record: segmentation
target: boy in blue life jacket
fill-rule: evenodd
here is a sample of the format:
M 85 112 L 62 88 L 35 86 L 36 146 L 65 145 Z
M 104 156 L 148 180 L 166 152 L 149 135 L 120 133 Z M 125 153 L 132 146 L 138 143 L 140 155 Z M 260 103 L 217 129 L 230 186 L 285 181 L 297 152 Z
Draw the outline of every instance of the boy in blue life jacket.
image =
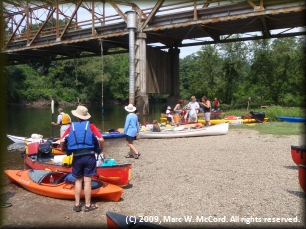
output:
M 83 209 L 80 203 L 80 198 L 82 190 L 82 183 L 84 179 L 85 208 L 84 211 L 87 212 L 94 210 L 98 208 L 96 205 L 91 203 L 91 177 L 97 175 L 96 168 L 96 162 L 95 151 L 97 148 L 94 142 L 98 142 L 100 146 L 100 151 L 102 152 L 97 152 L 103 154 L 104 144 L 104 140 L 101 134 L 96 126 L 88 121 L 91 116 L 88 112 L 87 108 L 83 106 L 78 106 L 76 110 L 72 110 L 71 113 L 77 118 L 77 122 L 72 122 L 61 138 L 61 146 L 63 150 L 66 149 L 67 154 L 73 153 L 72 168 L 72 176 L 76 178 L 75 185 L 75 204 L 73 208 L 74 211 L 79 212 Z

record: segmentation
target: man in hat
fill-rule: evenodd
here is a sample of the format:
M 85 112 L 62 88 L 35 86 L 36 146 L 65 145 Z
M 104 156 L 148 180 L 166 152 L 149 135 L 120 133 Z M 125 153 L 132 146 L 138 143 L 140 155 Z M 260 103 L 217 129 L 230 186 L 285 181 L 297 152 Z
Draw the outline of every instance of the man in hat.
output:
M 91 177 L 96 175 L 96 160 L 95 151 L 96 147 L 94 141 L 98 142 L 100 146 L 100 152 L 97 152 L 103 155 L 104 144 L 104 140 L 101 134 L 96 126 L 88 121 L 91 116 L 88 112 L 87 108 L 83 106 L 78 106 L 76 110 L 72 110 L 71 113 L 77 118 L 77 122 L 72 122 L 68 129 L 65 132 L 61 139 L 61 143 L 62 149 L 67 148 L 67 152 L 73 152 L 72 169 L 72 175 L 76 178 L 75 185 L 75 204 L 73 208 L 74 211 L 79 212 L 82 210 L 82 206 L 80 202 L 80 198 L 82 190 L 82 183 L 84 179 L 85 208 L 84 212 L 88 212 L 98 208 L 95 204 L 91 203 Z
M 125 106 L 125 110 L 129 113 L 126 118 L 125 124 L 123 132 L 126 136 L 127 145 L 130 149 L 130 151 L 126 157 L 127 158 L 133 158 L 138 159 L 141 154 L 141 153 L 137 151 L 137 150 L 133 144 L 133 142 L 135 138 L 139 133 L 139 126 L 138 117 L 135 113 L 136 107 L 131 104 L 127 105 L 129 106 Z M 134 157 L 133 153 L 134 151 L 135 155 Z
M 65 113 L 64 112 L 62 108 L 59 108 L 58 111 L 58 115 L 56 124 L 55 122 L 51 122 L 51 125 L 58 126 L 60 126 L 60 137 L 62 137 L 62 136 L 66 130 L 69 126 L 71 122 L 71 119 L 69 115 Z

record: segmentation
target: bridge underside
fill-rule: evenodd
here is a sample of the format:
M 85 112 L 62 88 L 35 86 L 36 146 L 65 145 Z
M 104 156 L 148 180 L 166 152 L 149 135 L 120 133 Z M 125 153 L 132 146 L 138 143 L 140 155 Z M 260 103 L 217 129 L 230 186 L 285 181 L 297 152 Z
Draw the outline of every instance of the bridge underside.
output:
M 159 16 L 155 15 L 141 31 L 146 34 L 146 44 L 158 49 L 164 49 L 211 44 L 259 39 L 265 39 L 292 36 L 305 35 L 305 2 L 293 0 L 274 0 L 262 1 L 241 1 L 237 3 L 218 7 L 204 7 L 186 11 L 178 12 Z M 2 51 L 7 54 L 7 63 L 8 65 L 76 58 L 93 56 L 101 54 L 99 39 L 103 39 L 103 50 L 105 55 L 128 52 L 128 32 L 126 26 L 126 22 L 122 20 L 123 21 L 116 24 L 103 25 L 74 30 L 68 30 L 58 39 L 60 32 L 49 35 L 38 35 L 32 39 L 30 38 L 25 39 L 25 34 L 14 35 L 7 43 L 4 42 Z M 272 31 L 288 29 L 287 31 L 277 32 Z M 303 29 L 297 30 L 298 26 Z M 240 35 L 238 38 L 233 35 Z

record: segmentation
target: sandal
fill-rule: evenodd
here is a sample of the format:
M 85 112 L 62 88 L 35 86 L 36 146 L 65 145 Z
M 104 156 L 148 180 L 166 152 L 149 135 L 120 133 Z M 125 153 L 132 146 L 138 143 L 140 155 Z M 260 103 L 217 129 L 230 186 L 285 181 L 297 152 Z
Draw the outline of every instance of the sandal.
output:
M 74 205 L 73 210 L 76 212 L 80 212 L 82 210 L 82 206 L 80 203 L 79 205 L 75 206 L 77 205 Z
M 134 158 L 137 159 L 140 157 L 141 153 L 139 151 L 138 154 L 136 154 Z
M 0 207 L 3 208 L 11 207 L 12 205 L 13 204 L 9 203 L 5 202 L 7 203 L 1 203 Z
M 134 156 L 130 154 L 127 154 L 126 158 L 134 158 Z
M 84 211 L 85 212 L 89 212 L 94 210 L 98 208 L 95 204 L 91 204 L 91 205 L 87 207 L 86 205 Z

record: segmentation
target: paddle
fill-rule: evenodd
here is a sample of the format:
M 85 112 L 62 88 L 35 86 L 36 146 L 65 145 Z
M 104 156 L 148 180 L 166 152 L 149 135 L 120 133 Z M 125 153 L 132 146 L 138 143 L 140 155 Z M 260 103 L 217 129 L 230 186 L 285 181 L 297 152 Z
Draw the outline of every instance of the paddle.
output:
M 54 102 L 52 99 L 51 103 L 51 107 L 52 117 L 51 121 L 53 122 L 54 107 Z M 54 138 L 54 127 L 52 124 L 52 142 Z

